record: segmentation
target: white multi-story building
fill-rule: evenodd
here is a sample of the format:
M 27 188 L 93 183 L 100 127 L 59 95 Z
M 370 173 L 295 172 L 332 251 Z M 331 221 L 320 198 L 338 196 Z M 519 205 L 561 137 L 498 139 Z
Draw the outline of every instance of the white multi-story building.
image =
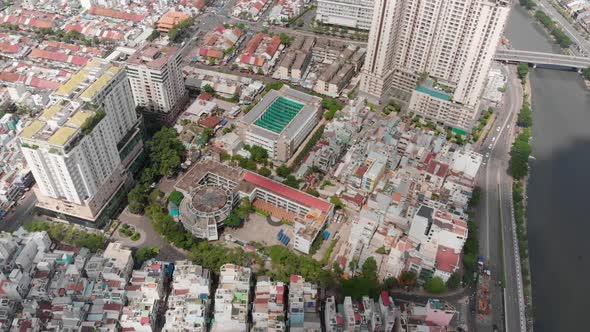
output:
M 233 264 L 225 264 L 220 268 L 219 285 L 215 294 L 214 321 L 212 328 L 212 332 L 244 332 L 249 330 L 248 315 L 251 291 L 250 293 L 252 273 L 250 268 L 238 266 Z
M 131 83 L 131 87 L 135 104 L 142 107 L 142 112 L 146 117 L 146 119 L 153 119 L 163 121 L 167 123 L 173 123 L 187 99 L 187 95 L 181 71 L 182 57 L 180 53 L 176 47 L 168 46 L 163 46 L 158 44 L 150 43 L 145 46 L 130 57 L 127 62 L 127 74 Z
M 209 311 L 211 290 L 211 277 L 208 270 L 187 260 L 176 262 L 173 277 L 172 286 L 172 290 L 168 297 L 165 324 L 162 331 L 166 332 L 187 331 L 203 332 L 207 331 L 207 315 Z
M 479 101 L 494 54 L 508 16 L 510 5 L 509 0 L 431 0 L 427 1 L 411 0 L 376 0 L 369 38 L 367 55 L 359 90 L 375 101 L 382 100 L 391 92 L 396 97 L 408 102 L 409 110 L 423 115 L 426 120 L 432 120 L 447 126 L 469 130 L 478 112 Z
M 361 30 L 368 30 L 371 28 L 371 24 L 373 17 L 373 8 L 376 0 L 318 0 L 318 4 L 316 16 L 316 20 L 317 20 L 324 24 L 334 25 Z
M 246 144 L 259 146 L 268 151 L 268 155 L 273 159 L 284 162 L 288 160 L 313 130 L 320 120 L 321 99 L 290 88 L 286 86 L 279 91 L 273 90 L 269 91 L 259 103 L 238 122 L 239 130 L 241 138 Z
M 457 218 L 449 213 L 434 209 L 423 204 L 417 211 L 411 223 L 409 234 L 409 239 L 417 243 L 422 244 L 431 243 L 435 245 L 441 245 L 451 249 L 457 253 L 461 252 L 468 235 L 468 230 L 466 222 Z
M 38 207 L 59 215 L 68 215 L 86 221 L 96 221 L 102 210 L 121 186 L 127 175 L 126 168 L 142 150 L 141 135 L 130 92 L 129 84 L 122 67 L 101 59 L 94 59 L 55 91 L 51 97 L 53 104 L 47 108 L 21 131 L 18 137 L 21 149 L 37 183 L 34 189 L 38 199 Z

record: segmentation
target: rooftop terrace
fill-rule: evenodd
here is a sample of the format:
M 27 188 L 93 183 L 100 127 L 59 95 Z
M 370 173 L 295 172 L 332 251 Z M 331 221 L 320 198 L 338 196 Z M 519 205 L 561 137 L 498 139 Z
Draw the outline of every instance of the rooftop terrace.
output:
M 79 71 L 75 74 L 55 91 L 55 95 L 71 99 L 78 96 L 85 101 L 91 101 L 96 95 L 100 91 L 105 87 L 108 82 L 122 70 L 122 68 L 102 59 L 95 58 Z
M 255 124 L 263 128 L 280 134 L 283 130 L 299 112 L 305 105 L 291 100 L 284 97 L 280 96 L 269 107 L 255 122 Z

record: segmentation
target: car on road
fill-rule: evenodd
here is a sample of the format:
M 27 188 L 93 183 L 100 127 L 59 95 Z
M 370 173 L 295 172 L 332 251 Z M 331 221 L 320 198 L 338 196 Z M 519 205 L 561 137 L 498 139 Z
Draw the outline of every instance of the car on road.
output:
M 496 131 L 499 132 L 500 130 L 500 126 L 498 126 Z
M 488 147 L 490 150 L 492 147 L 492 143 L 490 143 Z
M 494 142 L 496 137 L 492 137 L 492 142 Z

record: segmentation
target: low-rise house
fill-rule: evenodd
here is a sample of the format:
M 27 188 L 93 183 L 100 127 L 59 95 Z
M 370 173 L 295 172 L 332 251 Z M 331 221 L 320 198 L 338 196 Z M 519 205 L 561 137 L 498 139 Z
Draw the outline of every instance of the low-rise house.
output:
M 171 285 L 172 290 L 168 297 L 166 316 L 166 321 L 162 331 L 166 332 L 187 331 L 206 332 L 208 327 L 208 317 L 211 301 L 211 276 L 209 270 L 185 260 L 186 261 L 176 261 L 172 284 Z
M 280 37 L 277 35 L 272 36 L 263 32 L 259 32 L 249 41 L 239 57 L 236 60 L 236 64 L 241 68 L 255 73 L 266 74 L 268 73 L 276 61 L 283 46 Z

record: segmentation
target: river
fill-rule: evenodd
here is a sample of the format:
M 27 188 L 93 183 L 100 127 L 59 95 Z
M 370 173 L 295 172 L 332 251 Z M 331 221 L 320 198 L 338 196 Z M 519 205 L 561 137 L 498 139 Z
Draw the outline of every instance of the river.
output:
M 590 158 L 590 94 L 585 88 L 582 80 L 577 73 L 544 69 L 531 69 L 531 78 L 534 116 L 533 141 L 533 156 L 537 159 L 531 162 L 531 173 L 528 190 L 528 215 L 529 247 L 531 263 L 535 327 L 535 332 L 572 331 L 588 330 L 586 326 L 587 304 L 586 299 L 590 298 L 590 284 L 588 280 L 590 273 L 590 210 L 586 210 L 586 203 L 590 206 L 587 195 L 590 191 Z M 512 12 L 505 32 L 514 49 L 559 53 L 559 48 L 549 40 L 539 25 L 521 8 L 517 5 Z

